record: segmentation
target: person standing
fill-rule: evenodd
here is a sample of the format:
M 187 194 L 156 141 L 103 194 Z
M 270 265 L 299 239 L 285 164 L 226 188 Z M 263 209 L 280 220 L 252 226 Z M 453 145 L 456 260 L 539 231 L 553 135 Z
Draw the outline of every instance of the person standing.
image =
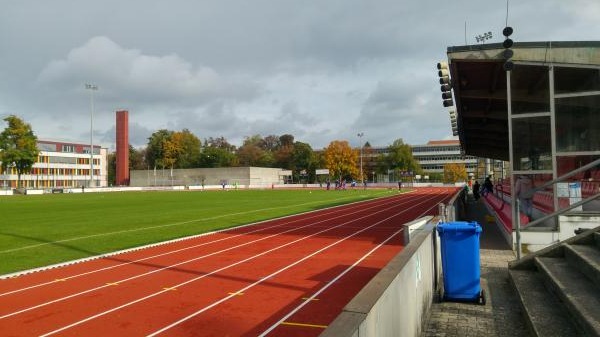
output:
M 482 195 L 484 195 L 488 193 L 493 193 L 493 183 L 491 182 L 491 178 L 489 175 L 485 180 L 483 184 L 483 188 Z
M 480 185 L 477 179 L 473 185 L 473 195 L 475 200 L 478 200 L 480 197 L 480 193 L 479 195 L 480 189 Z
M 532 200 L 533 196 L 532 192 L 533 186 L 532 180 L 528 176 L 524 175 L 519 175 L 515 187 L 515 195 L 519 200 L 521 204 L 521 208 L 530 221 L 532 218 Z

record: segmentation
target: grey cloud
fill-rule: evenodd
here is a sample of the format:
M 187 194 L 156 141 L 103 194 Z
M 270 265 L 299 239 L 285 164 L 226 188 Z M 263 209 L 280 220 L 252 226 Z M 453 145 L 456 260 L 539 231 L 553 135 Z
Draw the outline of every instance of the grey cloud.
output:
M 441 106 L 434 63 L 445 58 L 446 46 L 476 43 L 473 36 L 489 31 L 494 33 L 493 42 L 500 42 L 506 19 L 506 3 L 494 0 L 441 2 L 437 0 L 406 1 L 386 0 L 367 2 L 360 0 L 302 1 L 292 0 L 152 1 L 144 0 L 88 2 L 57 0 L 50 2 L 24 0 L 4 2 L 0 16 L 0 78 L 0 113 L 21 115 L 43 137 L 87 142 L 89 138 L 90 95 L 82 85 L 89 81 L 100 87 L 95 97 L 94 137 L 110 146 L 115 109 L 130 109 L 130 137 L 141 145 L 152 132 L 161 128 L 189 129 L 201 138 L 224 136 L 233 143 L 240 143 L 244 136 L 291 133 L 318 149 L 339 138 L 358 144 L 355 134 L 361 130 L 373 145 L 387 145 L 397 138 L 413 143 L 448 137 L 450 130 L 446 109 Z M 600 33 L 597 22 L 600 11 L 600 2 L 593 0 L 531 0 L 511 3 L 507 22 L 515 28 L 514 41 L 551 40 L 595 40 Z

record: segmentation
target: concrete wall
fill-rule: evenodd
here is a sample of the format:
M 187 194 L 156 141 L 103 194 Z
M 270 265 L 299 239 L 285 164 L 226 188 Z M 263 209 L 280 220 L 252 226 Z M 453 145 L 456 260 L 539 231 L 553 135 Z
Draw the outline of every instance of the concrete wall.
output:
M 405 225 L 410 233 L 410 241 L 400 253 L 368 283 L 346 307 L 321 335 L 321 337 L 378 337 L 419 336 L 422 332 L 439 283 L 440 275 L 437 256 L 439 251 L 437 236 L 434 223 L 430 217 L 416 220 Z
M 443 296 L 443 278 L 440 241 L 436 229 L 437 222 L 442 218 L 427 217 L 405 224 L 405 248 L 363 288 L 321 335 L 321 337 L 380 337 L 421 336 L 433 301 Z M 448 203 L 439 209 L 444 216 L 445 221 L 454 221 L 463 217 L 464 209 L 465 191 L 461 188 Z
M 130 173 L 130 186 L 142 187 L 147 186 L 173 186 L 177 185 L 190 186 L 201 186 L 203 181 L 205 186 L 210 185 L 220 185 L 222 181 L 226 182 L 229 187 L 235 184 L 242 188 L 252 186 L 256 187 L 261 186 L 269 186 L 273 184 L 277 184 L 282 181 L 279 175 L 282 169 L 274 168 L 242 167 L 228 167 L 226 168 L 208 168 L 182 169 L 132 170 Z

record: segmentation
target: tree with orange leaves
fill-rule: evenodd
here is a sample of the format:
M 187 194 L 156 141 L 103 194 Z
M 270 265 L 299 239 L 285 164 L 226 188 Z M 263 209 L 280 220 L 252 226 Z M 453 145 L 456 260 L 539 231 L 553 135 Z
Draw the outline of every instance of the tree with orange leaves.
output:
M 329 171 L 331 176 L 337 179 L 338 178 L 344 179 L 349 178 L 357 178 L 359 174 L 359 170 L 357 168 L 357 163 L 359 155 L 359 151 L 356 149 L 352 149 L 347 141 L 336 140 L 331 142 L 325 150 L 324 152 L 325 164 Z

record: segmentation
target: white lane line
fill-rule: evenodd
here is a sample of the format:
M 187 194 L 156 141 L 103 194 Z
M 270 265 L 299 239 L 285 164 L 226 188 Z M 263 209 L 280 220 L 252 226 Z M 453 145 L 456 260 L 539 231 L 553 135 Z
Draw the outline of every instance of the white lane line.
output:
M 231 213 L 206 218 L 202 218 L 168 224 L 145 227 L 138 228 L 104 233 L 101 233 L 90 235 L 60 240 L 42 243 L 26 246 L 0 251 L 0 254 L 9 253 L 24 250 L 35 248 L 42 246 L 68 242 L 106 236 L 154 229 L 168 227 L 183 225 L 198 222 L 218 219 L 231 216 L 235 216 L 248 214 L 271 210 L 291 208 L 319 203 L 322 201 L 315 201 L 313 202 L 309 202 L 298 204 L 275 207 L 263 208 L 264 209 L 252 210 L 243 212 Z M 341 200 L 348 199 L 351 197 L 347 196 L 342 198 L 332 199 L 331 202 Z
M 312 301 L 346 274 L 367 258 L 373 253 L 386 243 L 405 229 L 406 228 L 401 228 L 392 234 L 384 241 L 372 249 L 350 266 L 348 267 L 337 276 L 326 284 L 312 295 L 309 297 L 303 298 L 303 302 L 293 309 L 287 314 L 258 336 L 260 337 L 264 337 L 275 329 L 284 322 L 286 321 L 293 315 L 299 311 L 305 306 Z M 417 219 L 423 216 L 422 215 L 415 218 Z
M 342 226 L 348 223 L 354 222 L 373 215 L 393 208 L 395 206 L 383 210 L 345 222 L 333 227 L 299 238 L 295 240 L 260 253 L 218 269 L 204 275 L 199 276 L 184 282 L 171 286 L 179 288 L 183 286 L 233 267 L 249 261 L 304 240 Z M 166 291 L 163 290 L 113 308 L 65 326 L 42 335 L 41 337 L 49 336 L 76 326 L 132 305 L 160 295 Z M 231 295 L 205 308 L 201 312 L 205 311 L 230 298 L 236 295 Z M 255 282 L 253 286 L 279 273 L 277 272 L 261 279 L 259 282 Z M 353 236 L 376 225 L 375 224 L 361 230 L 351 235 Z M 235 292 L 243 292 L 251 287 L 246 287 Z M 186 318 L 186 320 L 200 313 L 198 312 Z M 403 210 L 403 212 L 416 206 L 415 205 Z M 288 265 L 285 269 L 289 269 L 292 265 Z M 296 262 L 294 265 L 299 263 L 301 262 Z M 325 250 L 324 248 L 319 251 Z M 303 260 L 307 259 L 306 256 Z M 334 245 L 332 244 L 327 247 Z
M 332 218 L 326 219 L 299 227 L 290 229 L 282 232 L 273 234 L 262 238 L 227 248 L 222 250 L 207 254 L 158 269 L 141 274 L 136 275 L 128 278 L 115 281 L 116 282 L 121 283 L 133 280 L 145 276 L 149 275 L 191 262 L 192 262 L 238 248 L 290 232 L 307 227 L 313 226 L 319 223 L 346 216 L 348 214 L 343 214 Z M 59 302 L 79 296 L 108 287 L 107 285 L 104 285 L 93 288 L 46 302 L 1 316 L 0 319 L 4 319 L 10 317 L 26 312 Z M 334 227 L 329 227 L 312 235 L 313 236 L 347 224 L 343 223 Z M 388 209 L 384 209 L 347 222 L 349 223 L 384 211 Z M 215 272 L 212 272 L 196 279 L 199 279 L 213 274 Z M 382 204 L 384 205 L 388 204 L 387 202 Z M 186 284 L 189 282 L 185 282 L 181 284 Z M 237 265 L 236 263 L 229 266 Z M 276 249 L 286 246 L 284 245 Z M 374 208 L 375 206 L 369 207 Z
M 63 281 L 84 276 L 103 271 L 141 262 L 147 260 L 175 253 L 183 251 L 188 249 L 192 249 L 222 241 L 228 240 L 242 236 L 285 226 L 296 222 L 308 220 L 324 216 L 330 216 L 333 214 L 345 211 L 345 209 L 341 209 L 331 208 L 332 211 L 325 214 L 315 214 L 308 217 L 302 217 L 276 225 L 257 229 L 252 231 L 230 236 L 223 238 L 171 251 L 151 256 L 136 260 L 115 265 L 101 268 L 82 273 L 64 277 L 59 281 Z M 0 297 L 52 284 L 56 284 L 57 280 L 52 281 L 46 282 L 18 289 L 10 291 L 4 293 L 0 293 Z M 258 222 L 250 225 L 256 225 L 275 220 L 267 220 L 269 221 Z M 366 210 L 382 205 L 375 205 L 362 210 Z M 359 211 L 357 211 L 350 213 L 353 214 Z
M 351 234 L 316 251 L 270 274 L 247 286 L 236 291 L 237 292 L 245 292 L 249 289 L 293 267 L 328 249 L 346 240 L 382 223 L 403 213 L 408 210 L 413 208 L 422 203 L 419 203 L 375 223 Z M 157 335 L 176 326 L 218 305 L 225 302 L 234 297 L 235 296 L 229 295 L 183 318 L 146 336 L 148 337 L 152 337 Z M 45 334 L 41 337 L 47 336 Z

